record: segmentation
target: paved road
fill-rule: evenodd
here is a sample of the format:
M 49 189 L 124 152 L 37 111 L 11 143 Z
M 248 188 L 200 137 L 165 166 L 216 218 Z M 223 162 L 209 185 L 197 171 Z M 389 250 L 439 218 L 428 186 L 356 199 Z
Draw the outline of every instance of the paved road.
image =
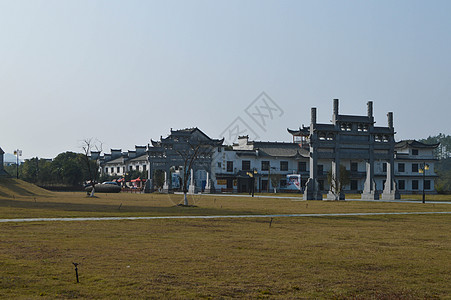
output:
M 354 216 L 370 216 L 393 215 L 420 215 L 443 214 L 451 214 L 451 211 L 447 212 L 398 212 L 376 213 L 339 213 L 317 214 L 284 214 L 262 215 L 227 215 L 205 216 L 165 216 L 143 217 L 87 217 L 65 218 L 34 218 L 12 219 L 0 219 L 0 223 L 23 222 L 44 222 L 67 221 L 99 221 L 122 220 L 145 220 L 168 219 L 216 219 L 239 218 L 269 218 L 292 217 L 336 217 L 343 216 L 341 217 Z

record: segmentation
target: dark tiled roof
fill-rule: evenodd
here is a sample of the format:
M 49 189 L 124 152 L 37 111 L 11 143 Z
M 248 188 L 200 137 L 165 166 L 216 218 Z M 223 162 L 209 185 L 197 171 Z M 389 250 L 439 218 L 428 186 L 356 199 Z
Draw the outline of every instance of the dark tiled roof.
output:
M 260 148 L 259 151 L 260 149 L 259 155 L 266 155 L 274 157 L 294 157 L 298 156 L 307 157 L 309 156 L 309 152 L 305 149 L 303 149 L 298 146 L 298 148 L 286 148 L 270 147 Z
M 375 126 L 374 129 L 374 131 L 372 132 L 377 133 L 385 133 L 390 134 L 392 129 L 388 127 L 379 127 Z
M 404 148 L 409 146 L 413 148 L 428 148 L 432 149 L 437 148 L 440 144 L 441 143 L 431 144 L 427 144 L 414 140 L 403 140 L 399 142 L 398 142 L 395 144 L 395 148 Z
M 330 124 L 317 124 L 319 123 L 315 124 L 314 129 L 319 130 L 335 131 L 337 130 L 335 126 L 336 125 Z
M 123 157 L 119 157 L 119 158 L 114 159 L 106 162 L 105 164 L 122 164 L 124 161 Z
M 366 116 L 348 115 L 338 115 L 337 121 L 342 122 L 351 122 L 368 123 L 372 123 L 372 121 L 370 117 Z
M 258 150 L 258 155 L 261 156 L 284 157 L 294 157 L 298 156 L 307 157 L 309 156 L 309 151 L 300 147 L 299 143 L 277 142 L 269 142 L 256 141 L 252 142 L 254 150 L 237 150 L 237 155 L 256 155 L 256 151 Z
M 142 155 L 131 159 L 129 160 L 133 162 L 138 161 L 147 161 L 147 154 Z
M 304 128 L 300 128 L 297 130 L 287 129 L 288 132 L 293 135 L 309 135 L 310 131 L 310 127 L 302 127 Z

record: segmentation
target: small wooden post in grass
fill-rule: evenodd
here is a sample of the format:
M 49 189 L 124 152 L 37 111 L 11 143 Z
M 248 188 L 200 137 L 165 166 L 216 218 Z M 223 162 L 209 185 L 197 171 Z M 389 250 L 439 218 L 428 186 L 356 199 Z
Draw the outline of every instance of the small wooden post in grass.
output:
M 79 283 L 78 266 L 80 264 L 73 262 L 74 267 L 75 265 L 75 269 L 76 279 L 77 283 Z
M 269 227 L 271 227 L 273 219 L 272 217 L 270 220 Z

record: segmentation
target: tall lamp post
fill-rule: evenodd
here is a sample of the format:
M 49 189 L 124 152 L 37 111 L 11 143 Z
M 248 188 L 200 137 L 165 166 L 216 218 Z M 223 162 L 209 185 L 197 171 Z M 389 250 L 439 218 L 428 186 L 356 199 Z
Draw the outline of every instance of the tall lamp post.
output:
M 18 180 L 19 176 L 18 178 L 19 166 L 19 156 L 22 156 L 22 150 L 17 149 L 17 150 L 14 151 L 14 155 L 16 155 L 16 177 Z
M 251 187 L 250 191 L 252 195 L 252 197 L 254 197 L 255 189 L 255 177 L 257 174 L 257 170 L 254 169 L 253 172 L 247 172 L 247 174 L 251 179 Z
M 426 170 L 429 170 L 429 165 L 424 162 L 420 165 L 419 173 L 422 173 L 423 175 L 422 195 L 422 203 L 425 203 L 425 176 Z

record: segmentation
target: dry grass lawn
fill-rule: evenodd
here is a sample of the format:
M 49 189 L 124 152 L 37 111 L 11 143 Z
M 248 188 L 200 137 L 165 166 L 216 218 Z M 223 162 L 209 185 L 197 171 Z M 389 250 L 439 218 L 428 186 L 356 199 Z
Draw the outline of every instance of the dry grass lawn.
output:
M 4 223 L 0 223 L 0 298 L 38 299 L 71 298 L 155 298 L 178 299 L 278 298 L 282 299 L 311 298 L 402 299 L 451 298 L 451 215 L 394 215 L 390 216 L 293 218 L 275 218 L 269 227 L 270 218 L 113 221 Z M 218 215 L 233 214 L 415 211 L 451 211 L 451 206 L 446 204 L 429 204 L 305 201 L 236 197 L 192 196 L 190 201 L 198 207 L 183 208 L 174 205 L 181 201 L 181 195 L 99 194 L 99 198 L 91 199 L 80 193 L 43 193 L 36 191 L 31 195 L 0 196 L 0 218 L 86 216 Z M 76 283 L 73 262 L 79 262 L 80 284 Z

